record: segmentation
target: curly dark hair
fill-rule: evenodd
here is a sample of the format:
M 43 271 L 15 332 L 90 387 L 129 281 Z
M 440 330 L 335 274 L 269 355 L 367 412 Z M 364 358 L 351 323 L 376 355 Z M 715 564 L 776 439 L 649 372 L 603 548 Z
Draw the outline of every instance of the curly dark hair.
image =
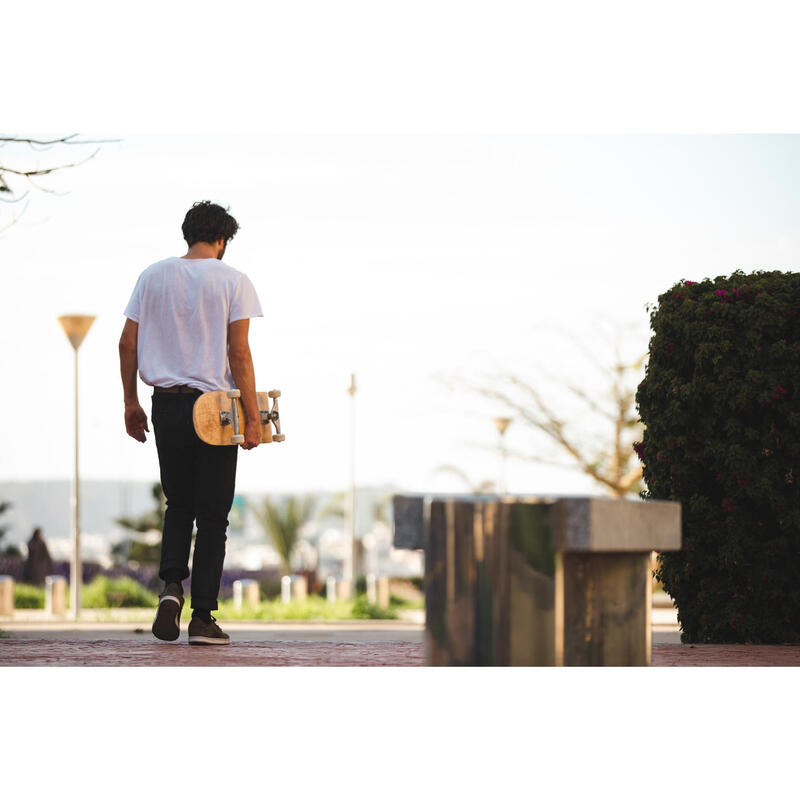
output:
M 195 203 L 187 213 L 182 225 L 183 236 L 189 247 L 199 242 L 211 243 L 221 239 L 228 241 L 234 237 L 240 227 L 234 217 L 229 214 L 227 209 L 206 200 Z

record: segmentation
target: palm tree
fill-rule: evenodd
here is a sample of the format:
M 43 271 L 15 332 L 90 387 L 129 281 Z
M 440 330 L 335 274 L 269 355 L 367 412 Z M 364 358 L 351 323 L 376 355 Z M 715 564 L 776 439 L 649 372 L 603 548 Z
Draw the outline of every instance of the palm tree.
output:
M 268 534 L 281 560 L 285 574 L 289 574 L 291 570 L 291 557 L 299 538 L 299 532 L 302 527 L 312 517 L 313 498 L 308 496 L 303 497 L 289 496 L 285 503 L 278 505 L 268 500 L 264 501 L 262 506 L 254 508 L 256 515 L 265 530 Z
M 122 527 L 136 532 L 143 533 L 153 530 L 162 531 L 163 527 L 166 504 L 165 496 L 161 483 L 157 482 L 151 486 L 151 494 L 156 508 L 136 518 L 128 518 L 126 517 L 114 519 L 115 522 Z
M 332 497 L 318 512 L 316 516 L 317 520 L 324 520 L 329 517 L 339 518 L 344 519 L 346 515 L 347 491 L 340 491 L 335 493 Z M 393 496 L 393 493 L 385 493 L 372 500 L 370 511 L 372 521 L 387 523 L 388 519 L 387 510 Z
M 433 472 L 434 475 L 440 473 L 449 473 L 457 477 L 469 492 L 475 494 L 493 493 L 495 490 L 495 482 L 490 480 L 486 480 L 479 482 L 474 481 L 460 468 L 454 465 L 447 464 L 437 467 Z
M 156 564 L 160 563 L 161 547 L 160 542 L 151 544 L 141 540 L 137 534 L 143 534 L 154 530 L 159 532 L 163 531 L 164 518 L 166 509 L 166 500 L 161 483 L 157 482 L 151 486 L 151 493 L 154 503 L 154 509 L 135 518 L 124 517 L 113 520 L 120 526 L 132 532 L 132 536 L 123 540 L 112 546 L 111 554 L 116 564 L 123 564 L 129 562 L 135 562 L 141 564 Z

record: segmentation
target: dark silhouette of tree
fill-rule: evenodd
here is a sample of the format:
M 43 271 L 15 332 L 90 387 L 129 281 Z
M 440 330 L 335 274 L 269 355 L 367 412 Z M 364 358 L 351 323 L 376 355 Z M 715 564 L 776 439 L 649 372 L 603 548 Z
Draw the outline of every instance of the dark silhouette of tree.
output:
M 145 533 L 151 531 L 163 531 L 164 516 L 166 508 L 164 492 L 161 483 L 152 484 L 151 491 L 155 506 L 152 510 L 134 518 L 124 517 L 113 520 L 120 526 L 136 533 Z M 159 564 L 161 547 L 160 543 L 150 544 L 133 535 L 112 546 L 111 555 L 116 564 L 132 561 L 142 564 Z
M 21 552 L 17 546 L 12 544 L 3 547 L 2 541 L 9 529 L 4 526 L 0 526 L 0 555 L 11 556 L 21 556 Z M 12 507 L 12 503 L 8 501 L 0 501 L 0 518 Z
M 256 515 L 263 528 L 267 533 L 281 560 L 285 574 L 291 573 L 291 557 L 299 539 L 299 532 L 302 526 L 312 518 L 313 498 L 289 496 L 283 504 L 277 504 L 265 499 L 262 506 L 254 508 Z

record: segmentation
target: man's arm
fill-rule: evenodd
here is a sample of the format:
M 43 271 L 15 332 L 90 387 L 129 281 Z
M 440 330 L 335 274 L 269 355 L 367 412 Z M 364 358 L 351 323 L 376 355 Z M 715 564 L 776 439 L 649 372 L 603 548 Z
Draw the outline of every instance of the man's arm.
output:
M 137 386 L 138 357 L 137 352 L 138 330 L 138 323 L 127 318 L 119 343 L 120 368 L 124 394 L 125 412 L 125 423 L 127 434 L 141 442 L 146 442 L 145 430 L 149 432 L 146 414 L 139 404 Z
M 254 368 L 248 340 L 249 324 L 249 319 L 242 319 L 229 324 L 229 342 L 228 357 L 232 375 L 235 383 L 240 392 L 246 419 L 245 432 L 245 441 L 242 447 L 247 450 L 254 448 L 261 442 L 261 423 L 256 394 Z

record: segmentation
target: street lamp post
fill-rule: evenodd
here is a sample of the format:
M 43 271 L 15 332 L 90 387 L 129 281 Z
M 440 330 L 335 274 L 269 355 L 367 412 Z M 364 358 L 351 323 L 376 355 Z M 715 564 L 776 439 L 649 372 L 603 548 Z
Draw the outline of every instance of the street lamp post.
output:
M 81 586 L 82 568 L 80 550 L 79 487 L 79 463 L 78 388 L 78 350 L 96 317 L 85 315 L 67 315 L 57 318 L 74 350 L 74 467 L 72 501 L 72 552 L 70 570 L 70 579 L 72 618 L 77 620 L 80 612 Z
M 350 437 L 349 448 L 350 452 L 349 465 L 349 481 L 346 514 L 346 522 L 351 545 L 349 577 L 351 597 L 355 599 L 356 593 L 357 569 L 357 550 L 355 516 L 355 396 L 356 390 L 355 375 L 351 373 L 350 378 L 350 384 L 347 390 L 350 397 Z
M 500 477 L 498 487 L 498 492 L 505 495 L 506 464 L 505 433 L 512 420 L 506 417 L 497 417 L 492 419 L 499 434 L 500 440 L 501 462 Z

